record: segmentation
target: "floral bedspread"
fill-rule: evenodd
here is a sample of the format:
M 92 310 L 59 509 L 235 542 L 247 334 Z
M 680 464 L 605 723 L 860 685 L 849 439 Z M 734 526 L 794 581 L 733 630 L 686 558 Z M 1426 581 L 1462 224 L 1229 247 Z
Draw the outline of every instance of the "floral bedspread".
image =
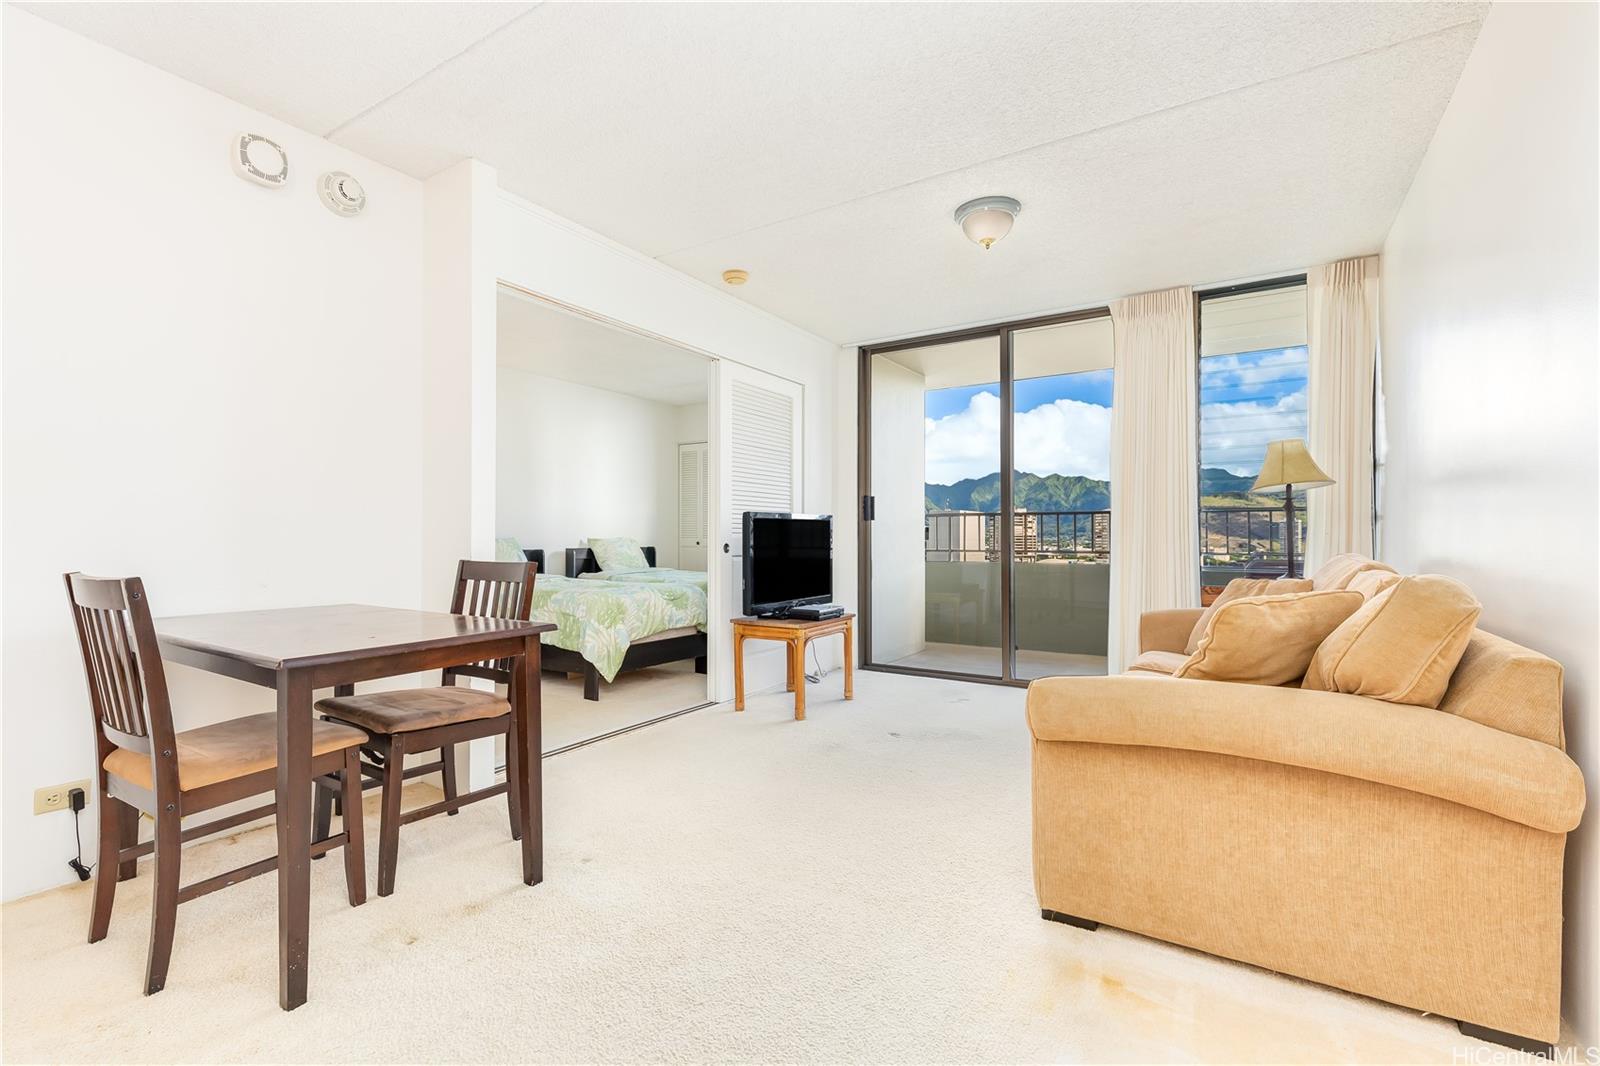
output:
M 707 601 L 705 588 L 686 581 L 634 582 L 569 578 L 542 574 L 536 580 L 532 603 L 532 620 L 557 624 L 556 630 L 542 635 L 542 642 L 581 654 L 608 682 L 614 679 L 631 644 L 663 631 L 692 626 L 703 631 L 707 623 Z
M 649 569 L 593 572 L 581 575 L 586 580 L 598 580 L 634 584 L 688 584 L 696 586 L 704 593 L 708 587 L 708 580 L 706 571 L 694 571 L 669 568 L 647 568 Z

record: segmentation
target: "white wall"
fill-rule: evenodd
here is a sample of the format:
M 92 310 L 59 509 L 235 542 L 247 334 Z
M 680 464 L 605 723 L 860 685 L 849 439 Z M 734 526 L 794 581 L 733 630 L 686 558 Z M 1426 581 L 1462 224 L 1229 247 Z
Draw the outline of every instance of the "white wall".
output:
M 1592 796 L 1600 786 L 1596 717 L 1600 715 L 1600 623 L 1597 619 L 1597 281 L 1597 10 L 1591 5 L 1497 4 L 1492 8 L 1440 127 L 1382 249 L 1382 335 L 1388 445 L 1381 514 L 1383 554 L 1403 570 L 1446 573 L 1467 582 L 1484 605 L 1481 626 L 1558 658 L 1566 668 L 1566 733 L 1569 752 L 1583 769 Z M 1568 1018 L 1586 1045 L 1599 1043 L 1600 812 L 1591 809 L 1568 845 L 1564 1000 Z
M 4 198 L 3 571 L 3 894 L 8 899 L 63 882 L 73 847 L 70 815 L 31 815 L 34 788 L 91 776 L 92 751 L 87 700 L 61 579 L 64 570 L 144 577 L 158 615 L 349 600 L 412 607 L 419 601 L 419 461 L 423 192 L 416 181 L 7 6 L 4 12 Z M 168 670 L 179 728 L 273 708 L 271 692 L 173 666 Z M 228 139 L 243 129 L 267 134 L 285 147 L 293 164 L 289 188 L 272 190 L 244 182 L 228 169 Z M 331 167 L 352 171 L 369 191 L 369 209 L 357 219 L 338 219 L 314 198 L 314 177 Z M 93 818 L 88 817 L 84 844 L 93 849 Z
M 626 324 L 691 350 L 741 363 L 797 382 L 803 387 L 804 444 L 801 503 L 806 511 L 826 512 L 833 506 L 834 376 L 838 347 L 774 316 L 518 198 L 502 192 L 498 261 L 499 279 L 539 295 Z M 770 687 L 783 682 L 782 652 L 752 644 L 746 670 L 752 687 Z M 821 650 L 823 664 L 836 666 L 840 656 L 830 640 Z M 714 628 L 713 659 L 727 654 L 725 633 L 719 638 Z M 718 543 L 711 544 L 712 558 L 723 558 Z M 840 584 L 855 582 L 853 572 L 840 578 Z M 713 627 L 725 627 L 726 619 L 716 618 Z
M 872 591 L 872 654 L 875 662 L 886 663 L 920 652 L 926 647 L 926 495 L 925 400 L 927 378 L 886 358 L 876 357 L 873 362 L 871 383 L 872 445 L 872 478 L 876 511 L 871 527 Z
M 595 536 L 631 536 L 657 547 L 658 566 L 678 566 L 677 499 L 677 446 L 680 441 L 704 440 L 706 405 L 671 405 L 539 375 L 501 364 L 498 369 L 497 536 L 515 536 L 525 548 L 544 548 L 549 571 L 562 573 L 564 548 L 578 546 Z
M 424 277 L 422 385 L 427 401 L 415 432 L 424 447 L 417 486 L 423 505 L 419 577 L 427 604 L 449 604 L 457 563 L 462 557 L 493 558 L 497 325 L 492 233 L 499 190 L 494 170 L 468 158 L 432 176 L 424 183 Z M 472 788 L 487 786 L 483 759 L 472 768 Z M 473 743 L 479 754 L 489 750 L 485 740 Z

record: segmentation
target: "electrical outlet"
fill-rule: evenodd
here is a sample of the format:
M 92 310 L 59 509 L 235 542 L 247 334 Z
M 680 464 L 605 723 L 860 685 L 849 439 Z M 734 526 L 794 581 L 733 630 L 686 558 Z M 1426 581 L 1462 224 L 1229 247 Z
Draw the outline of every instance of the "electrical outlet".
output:
M 90 783 L 87 779 L 36 789 L 34 796 L 34 814 L 37 815 L 60 810 L 69 810 L 69 793 L 74 788 L 82 788 L 88 796 Z

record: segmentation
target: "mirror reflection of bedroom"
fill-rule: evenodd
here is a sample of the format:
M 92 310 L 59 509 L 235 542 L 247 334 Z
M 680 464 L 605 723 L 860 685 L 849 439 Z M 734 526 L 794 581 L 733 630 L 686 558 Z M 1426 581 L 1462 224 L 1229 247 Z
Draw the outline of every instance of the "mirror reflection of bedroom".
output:
M 539 562 L 531 616 L 558 626 L 543 637 L 543 748 L 546 754 L 668 717 L 709 702 L 706 676 L 709 358 L 572 312 L 503 286 L 498 296 L 496 554 L 501 559 Z

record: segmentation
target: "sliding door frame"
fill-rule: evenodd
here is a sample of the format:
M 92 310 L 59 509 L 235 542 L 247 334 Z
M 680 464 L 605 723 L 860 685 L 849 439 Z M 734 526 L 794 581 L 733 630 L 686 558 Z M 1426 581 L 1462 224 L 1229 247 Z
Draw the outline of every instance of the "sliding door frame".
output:
M 1013 589 L 1014 559 L 1014 393 L 1013 334 L 1022 330 L 1109 317 L 1108 305 L 1069 312 L 965 328 L 858 347 L 858 447 L 856 520 L 857 526 L 859 643 L 863 670 L 1026 688 L 1029 681 L 1015 677 Z M 872 652 L 872 533 L 870 517 L 872 432 L 871 427 L 872 357 L 906 350 L 990 337 L 998 338 L 1000 402 L 1003 415 L 1000 428 L 1000 510 L 998 515 L 1000 555 L 1000 674 L 996 676 L 874 663 Z

